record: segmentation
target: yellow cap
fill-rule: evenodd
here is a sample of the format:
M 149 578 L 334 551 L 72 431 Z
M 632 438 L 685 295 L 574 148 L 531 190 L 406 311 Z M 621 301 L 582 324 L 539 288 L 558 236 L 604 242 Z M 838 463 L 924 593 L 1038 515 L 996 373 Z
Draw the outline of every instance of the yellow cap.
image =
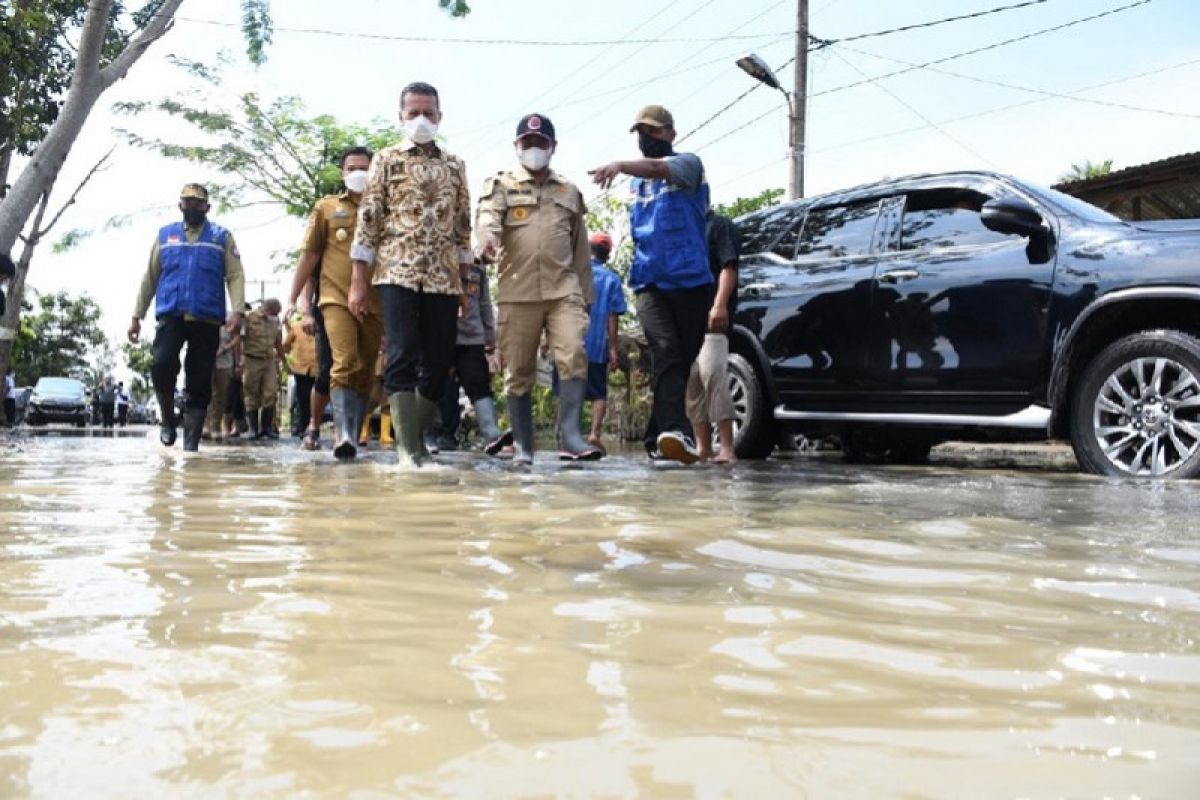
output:
M 630 133 L 636 131 L 638 125 L 644 124 L 657 128 L 674 128 L 674 121 L 670 112 L 664 107 L 660 105 L 647 105 L 641 109 L 634 124 L 630 129 Z
M 183 199 L 193 198 L 208 201 L 208 192 L 204 186 L 198 183 L 187 183 L 181 191 L 180 198 Z

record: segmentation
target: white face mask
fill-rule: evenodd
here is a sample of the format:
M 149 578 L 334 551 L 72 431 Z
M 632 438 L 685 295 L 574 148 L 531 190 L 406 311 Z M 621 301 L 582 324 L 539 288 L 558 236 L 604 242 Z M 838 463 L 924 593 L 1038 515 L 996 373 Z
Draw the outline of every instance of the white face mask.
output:
M 416 144 L 425 144 L 433 140 L 438 128 L 437 124 L 431 121 L 423 115 L 411 119 L 405 120 L 403 124 L 404 131 L 407 137 Z
M 518 158 L 520 163 L 527 169 L 531 171 L 538 171 L 546 167 L 549 163 L 551 154 L 550 150 L 541 148 L 518 149 Z
M 368 181 L 368 172 L 365 170 L 354 170 L 344 175 L 343 180 L 346 187 L 350 192 L 357 193 L 362 193 L 366 188 Z

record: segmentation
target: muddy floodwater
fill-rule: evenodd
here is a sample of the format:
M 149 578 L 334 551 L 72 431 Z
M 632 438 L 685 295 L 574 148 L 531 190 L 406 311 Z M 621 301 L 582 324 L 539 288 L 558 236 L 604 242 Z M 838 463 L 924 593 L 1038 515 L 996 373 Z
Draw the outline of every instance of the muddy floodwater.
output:
M 661 797 L 671 798 L 1200 797 L 1200 483 L 1114 483 L 1061 470 L 938 464 L 926 468 L 852 467 L 826 457 L 744 464 L 734 469 L 654 466 L 632 451 L 583 468 L 545 462 L 522 474 L 480 456 L 452 455 L 441 469 L 399 474 L 379 452 L 350 467 L 285 446 L 210 447 L 195 458 L 164 451 L 145 437 L 45 437 L 0 441 L 0 797 L 98 798 Z

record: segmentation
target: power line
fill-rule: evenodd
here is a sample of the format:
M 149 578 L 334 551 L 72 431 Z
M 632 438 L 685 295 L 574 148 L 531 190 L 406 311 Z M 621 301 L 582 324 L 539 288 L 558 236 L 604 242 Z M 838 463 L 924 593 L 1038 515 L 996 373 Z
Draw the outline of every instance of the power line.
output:
M 953 22 L 978 18 L 1002 12 L 1024 8 L 1045 3 L 1050 0 L 1025 0 L 1024 2 L 938 19 L 921 23 L 916 23 L 874 32 L 858 34 L 846 37 L 822 40 L 828 44 L 851 42 L 863 39 L 879 37 L 921 29 L 934 27 Z
M 1170 71 L 1200 64 L 1200 59 L 1192 59 L 1147 71 L 1081 87 L 1072 91 L 1073 94 L 1090 91 L 1136 80 Z M 888 132 L 854 140 L 845 141 L 812 150 L 809 152 L 826 152 L 901 136 L 924 130 L 928 127 L 923 125 Z M 987 109 L 943 120 L 937 124 L 944 125 L 975 119 L 997 113 L 1026 107 L 1047 101 L 1050 97 L 1044 96 L 1037 98 Z
M 1010 45 L 1062 30 L 1147 4 L 1153 0 L 1137 0 L 1137 1 L 1092 15 L 1076 19 L 998 42 L 913 65 L 878 76 L 868 78 L 809 94 L 810 99 L 866 85 L 947 62 Z M 710 146 L 762 119 L 784 107 L 780 104 L 739 125 L 705 144 L 700 149 Z
M 895 93 L 877 80 L 872 80 L 872 84 L 908 110 L 951 142 L 981 161 L 991 166 L 999 168 L 999 166 L 961 140 L 949 133 Z M 861 75 L 867 77 L 865 73 L 834 48 L 833 54 Z
M 986 85 L 994 86 L 1056 98 L 1065 99 L 1105 107 L 1191 119 L 1200 119 L 1200 115 L 1110 101 L 1080 97 L 1070 94 L 1020 85 L 998 80 L 983 78 L 950 70 L 928 67 L 928 71 Z M 911 62 L 838 44 L 841 49 L 895 63 L 913 66 Z
M 839 86 L 814 94 L 816 96 L 837 92 L 905 74 L 961 58 L 996 49 L 1062 30 L 1148 4 L 1154 0 L 1135 0 L 1137 1 L 1089 16 L 1075 19 L 1067 22 L 987 45 L 941 58 L 917 64 L 882 75 Z
M 554 94 L 560 88 L 565 85 L 575 76 L 602 58 L 613 48 L 609 47 L 596 54 L 565 76 L 556 80 L 548 89 L 538 95 L 538 99 L 543 99 Z M 664 14 L 680 2 L 680 0 L 673 0 L 647 18 L 628 30 L 623 38 L 628 37 Z M 463 148 L 469 148 L 482 140 L 483 136 L 476 136 L 464 143 Z M 632 57 L 649 45 L 642 45 L 627 57 Z M 480 130 L 481 134 L 505 123 L 497 124 Z M 528 101 L 521 108 L 528 108 L 534 101 Z M 512 118 L 516 114 L 509 116 L 509 125 Z M 696 13 L 692 12 L 685 20 Z
M 917 23 L 881 31 L 860 34 L 839 39 L 827 39 L 810 35 L 810 52 L 817 51 L 835 44 L 882 36 L 924 28 L 934 27 L 942 24 L 976 18 L 1045 3 L 1050 0 L 1027 0 L 1019 3 L 921 23 Z M 760 84 L 755 84 L 712 115 L 699 125 L 680 138 L 681 142 L 705 127 L 757 89 Z M 795 61 L 794 56 L 777 67 L 776 72 L 783 70 Z
M 316 28 L 273 27 L 273 32 L 371 40 L 394 41 L 414 43 L 505 46 L 570 47 L 607 47 L 624 45 L 670 43 L 712 43 L 731 39 L 746 40 L 766 39 L 791 32 L 771 32 L 720 37 L 671 37 L 663 38 L 575 40 L 539 40 L 461 37 L 436 37 L 411 35 L 384 34 Z M 220 27 L 240 27 L 240 23 L 184 17 L 176 17 L 179 22 Z M 662 9 L 655 17 L 667 9 Z

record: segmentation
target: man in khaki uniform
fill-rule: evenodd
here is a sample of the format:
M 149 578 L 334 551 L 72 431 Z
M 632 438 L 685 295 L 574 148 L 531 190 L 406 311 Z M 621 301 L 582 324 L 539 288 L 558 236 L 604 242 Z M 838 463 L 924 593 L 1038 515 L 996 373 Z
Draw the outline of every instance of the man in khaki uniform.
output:
M 171 447 L 176 437 L 174 391 L 180 367 L 180 353 L 186 344 L 187 353 L 185 365 L 187 401 L 184 423 L 184 450 L 198 451 L 211 392 L 214 363 L 219 344 L 219 329 L 226 320 L 225 294 L 227 289 L 232 310 L 227 323 L 230 331 L 239 329 L 244 298 L 244 279 L 240 255 L 231 233 L 207 219 L 209 208 L 207 188 L 199 184 L 188 183 L 181 191 L 179 206 L 183 219 L 160 229 L 151 252 L 149 264 L 142 281 L 127 336 L 133 344 L 140 339 L 141 321 L 153 299 L 157 323 L 153 347 L 152 377 L 160 412 L 160 442 Z
M 505 387 L 516 447 L 515 463 L 532 463 L 534 447 L 531 392 L 535 381 L 537 350 L 545 330 L 561 381 L 559 409 L 560 458 L 568 460 L 595 460 L 604 452 L 586 442 L 578 430 L 588 368 L 584 340 L 589 323 L 588 309 L 594 293 L 584 201 L 577 187 L 548 167 L 556 142 L 553 124 L 545 115 L 530 114 L 520 119 L 514 144 L 520 166 L 485 180 L 476 222 L 483 261 L 497 260 L 499 277 L 497 291 L 499 347 L 505 367 Z
M 268 298 L 258 308 L 246 315 L 244 333 L 242 338 L 245 363 L 243 374 L 243 387 L 247 416 L 253 440 L 267 437 L 276 438 L 273 427 L 273 416 L 279 393 L 279 361 L 285 358 L 281 335 L 282 326 L 279 317 L 281 306 L 276 298 Z
M 354 458 L 360 429 L 374 385 L 373 367 L 383 334 L 384 325 L 378 293 L 374 286 L 368 286 L 365 311 L 361 318 L 350 312 L 349 295 L 353 272 L 350 251 L 357 227 L 358 210 L 366 185 L 372 154 L 366 147 L 355 147 L 342 156 L 342 177 L 347 191 L 324 197 L 314 207 L 302 244 L 303 251 L 295 274 L 289 306 L 294 304 L 319 263 L 317 302 L 333 358 L 329 382 L 335 422 L 335 458 Z M 307 308 L 305 321 L 308 325 L 314 314 Z

